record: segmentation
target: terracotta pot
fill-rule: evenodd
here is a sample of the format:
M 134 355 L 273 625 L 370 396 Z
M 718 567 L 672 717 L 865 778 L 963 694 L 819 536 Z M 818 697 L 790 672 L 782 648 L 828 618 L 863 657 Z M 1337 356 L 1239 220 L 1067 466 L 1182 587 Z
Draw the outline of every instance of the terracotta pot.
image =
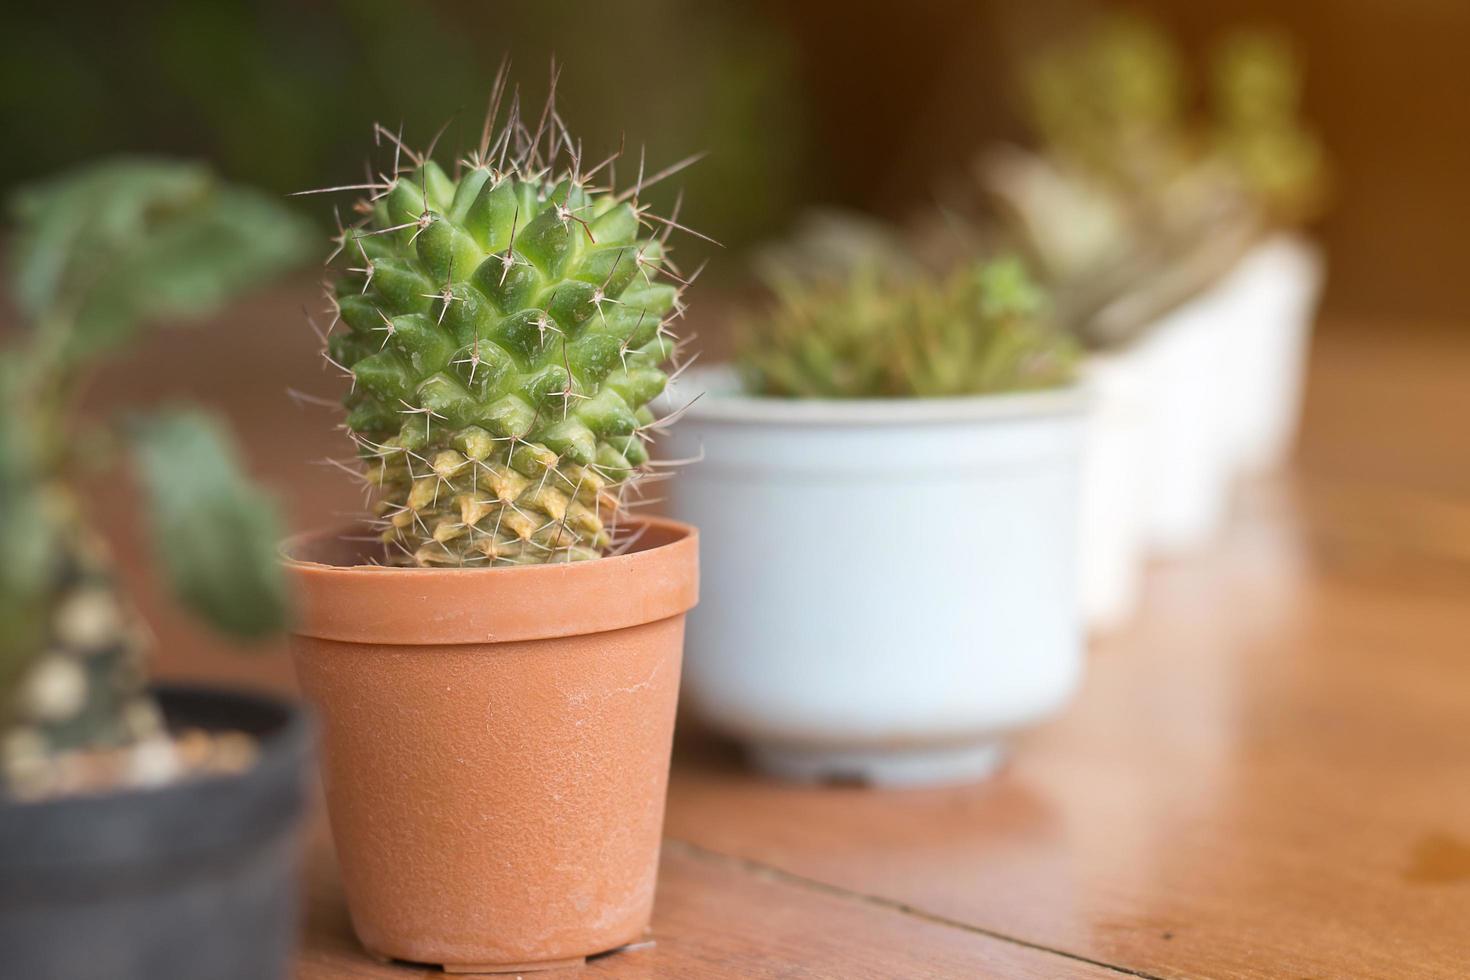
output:
M 501 972 L 557 966 L 637 940 L 647 932 L 654 894 L 686 613 L 698 599 L 697 532 L 671 520 L 648 520 L 640 543 L 632 554 L 573 564 L 475 569 L 403 569 L 360 564 L 363 546 L 340 534 L 309 535 L 285 546 L 303 608 L 293 647 L 300 685 L 321 716 L 323 781 L 351 919 L 361 943 L 376 956 L 441 965 L 448 972 Z

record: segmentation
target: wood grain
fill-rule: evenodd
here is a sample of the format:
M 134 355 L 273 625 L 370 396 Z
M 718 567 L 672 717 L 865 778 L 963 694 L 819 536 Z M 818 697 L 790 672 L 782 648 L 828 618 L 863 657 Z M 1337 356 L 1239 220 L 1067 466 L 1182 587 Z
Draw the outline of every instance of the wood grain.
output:
M 1449 421 L 1470 413 L 1470 346 L 1457 336 L 1390 345 L 1387 331 L 1343 330 L 1319 344 L 1301 473 L 1248 488 L 1229 533 L 1214 550 L 1151 569 L 1142 616 L 1130 629 L 1097 645 L 1083 697 L 1067 717 L 1027 740 L 1002 778 L 981 787 L 899 794 L 783 788 L 743 774 L 732 757 L 692 744 L 673 784 L 669 833 L 769 866 L 1157 977 L 1459 977 L 1470 958 L 1470 582 L 1470 429 Z
M 1095 646 L 1083 695 L 1068 716 L 1026 738 L 999 779 L 974 788 L 896 793 L 782 787 L 747 775 L 734 752 L 681 721 L 653 948 L 593 960 L 586 972 L 639 977 L 1185 977 L 1223 978 L 1452 977 L 1470 974 L 1470 497 L 1470 339 L 1451 333 L 1339 322 L 1317 342 L 1301 453 L 1293 475 L 1251 485 L 1217 548 L 1151 569 L 1140 620 Z M 349 481 L 310 461 L 343 451 L 326 413 L 292 406 L 282 389 L 333 390 L 313 362 L 314 339 L 298 324 L 306 287 L 247 303 L 215 328 L 167 336 L 109 374 L 96 391 L 96 409 L 184 393 L 226 409 L 237 421 L 255 469 L 282 490 L 294 526 L 315 526 L 352 511 L 360 500 Z M 275 646 L 240 659 L 166 607 L 153 587 L 125 487 L 109 485 L 99 507 L 160 639 L 160 673 L 292 689 L 288 663 Z M 319 830 L 310 852 L 310 921 L 299 976 L 313 980 L 408 977 L 426 971 L 374 963 L 351 940 L 326 836 Z
M 855 892 L 877 895 L 994 932 L 1157 976 L 1219 977 L 1456 976 L 1470 960 L 1470 876 L 1453 856 L 1470 846 L 1470 607 L 1465 598 L 1338 581 L 1295 552 L 1280 554 L 1248 537 L 1214 558 L 1156 570 L 1143 623 L 1097 649 L 1082 699 L 1069 716 L 1022 744 L 1009 770 L 989 786 L 883 795 L 854 789 L 792 789 L 761 782 L 708 755 L 686 761 L 672 787 L 669 834 Z
M 796 977 L 886 980 L 893 978 L 996 976 L 1026 980 L 1118 977 L 1110 968 L 991 937 L 962 925 L 933 921 L 925 916 L 762 869 L 735 859 L 671 840 L 664 850 L 652 944 L 591 959 L 584 970 L 552 970 L 529 975 L 548 980 L 577 976 L 735 980 Z M 352 937 L 326 841 L 314 847 L 307 933 L 297 976 L 301 980 L 389 980 L 418 976 L 443 976 L 438 970 L 410 965 L 378 963 L 364 956 Z

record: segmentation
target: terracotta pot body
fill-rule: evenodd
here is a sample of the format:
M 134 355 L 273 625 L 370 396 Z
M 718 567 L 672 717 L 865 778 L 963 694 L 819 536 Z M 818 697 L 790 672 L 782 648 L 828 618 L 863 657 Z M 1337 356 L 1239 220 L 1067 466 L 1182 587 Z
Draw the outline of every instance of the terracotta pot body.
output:
M 577 564 L 482 569 L 404 569 L 345 564 L 351 545 L 337 535 L 302 539 L 287 545 L 304 612 L 292 646 L 302 690 L 321 712 L 323 781 L 349 909 L 357 936 L 371 953 L 465 972 L 550 966 L 621 946 L 645 935 L 652 909 L 686 614 L 698 596 L 697 537 L 693 529 L 672 522 L 650 521 L 636 552 Z

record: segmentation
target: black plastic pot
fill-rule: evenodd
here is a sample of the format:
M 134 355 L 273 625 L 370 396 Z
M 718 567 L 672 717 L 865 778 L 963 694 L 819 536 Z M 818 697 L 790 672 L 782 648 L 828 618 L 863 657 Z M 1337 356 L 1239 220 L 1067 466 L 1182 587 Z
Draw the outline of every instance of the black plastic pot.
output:
M 300 826 L 306 803 L 311 733 L 303 708 L 273 698 L 207 689 L 161 687 L 157 692 L 171 727 L 245 731 L 260 738 L 261 758 L 240 775 L 196 779 L 153 789 L 35 803 L 0 802 L 0 976 L 40 980 L 271 980 L 288 976 L 298 927 Z

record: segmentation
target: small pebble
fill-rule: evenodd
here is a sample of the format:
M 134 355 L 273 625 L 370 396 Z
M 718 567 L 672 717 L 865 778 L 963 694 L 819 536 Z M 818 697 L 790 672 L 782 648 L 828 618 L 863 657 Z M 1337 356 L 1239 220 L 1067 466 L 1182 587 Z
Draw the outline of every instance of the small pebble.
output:
M 87 698 L 87 679 L 85 670 L 74 660 L 62 654 L 53 653 L 42 658 L 31 670 L 25 679 L 19 701 L 28 717 L 38 721 L 62 722 L 76 716 L 85 706 Z
M 114 597 L 106 590 L 91 588 L 74 591 L 56 611 L 53 626 L 59 641 L 66 646 L 85 650 L 107 646 L 116 642 L 123 627 L 122 618 Z

